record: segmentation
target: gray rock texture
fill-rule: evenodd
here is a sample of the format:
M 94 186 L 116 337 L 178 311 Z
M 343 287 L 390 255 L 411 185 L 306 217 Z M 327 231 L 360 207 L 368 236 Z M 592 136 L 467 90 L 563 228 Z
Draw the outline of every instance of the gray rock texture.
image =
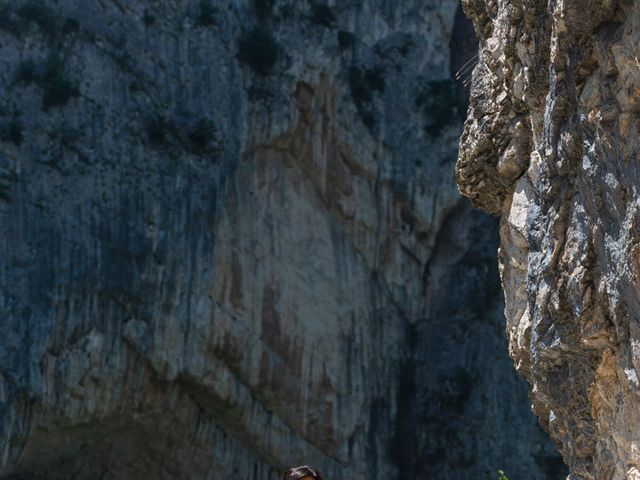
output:
M 640 1 L 607 1 L 573 0 L 544 1 L 464 0 L 464 6 L 482 40 L 479 59 L 474 75 L 470 108 L 462 139 L 457 169 L 459 187 L 477 206 L 500 216 L 500 256 L 502 283 L 505 291 L 510 353 L 518 369 L 531 384 L 534 410 L 570 465 L 571 479 L 628 480 L 640 478 L 640 395 L 639 391 L 640 345 L 640 170 L 638 166 L 640 116 Z
M 304 462 L 318 466 L 331 479 L 494 479 L 501 467 L 515 480 L 561 479 L 562 467 L 530 413 L 525 386 L 512 372 L 504 337 L 503 304 L 495 265 L 497 222 L 471 209 L 457 194 L 454 170 L 464 100 L 451 75 L 474 51 L 455 0 L 366 0 L 325 3 L 296 1 L 36 0 L 0 3 L 0 338 L 0 477 L 59 479 L 273 479 L 285 466 Z

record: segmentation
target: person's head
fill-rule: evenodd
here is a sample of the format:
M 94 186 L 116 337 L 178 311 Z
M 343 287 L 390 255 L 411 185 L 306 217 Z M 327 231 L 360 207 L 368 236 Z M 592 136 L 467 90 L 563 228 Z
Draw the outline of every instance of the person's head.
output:
M 308 466 L 304 466 L 294 467 L 287 470 L 283 475 L 282 480 L 323 480 L 323 479 L 319 472 L 315 471 Z

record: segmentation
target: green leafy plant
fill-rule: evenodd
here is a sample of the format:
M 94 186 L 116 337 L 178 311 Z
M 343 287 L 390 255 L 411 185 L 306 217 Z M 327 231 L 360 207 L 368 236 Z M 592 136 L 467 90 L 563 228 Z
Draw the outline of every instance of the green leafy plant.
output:
M 16 82 L 25 84 L 29 84 L 36 83 L 39 77 L 38 68 L 35 62 L 31 59 L 28 59 L 21 62 L 18 66 L 16 77 Z
M 147 9 L 145 9 L 142 19 L 145 26 L 149 27 L 153 25 L 154 25 L 155 21 L 156 21 L 155 16 Z
M 75 82 L 69 79 L 66 75 L 62 59 L 57 54 L 51 54 L 46 60 L 44 65 L 40 66 L 36 64 L 33 60 L 25 60 L 19 66 L 16 78 L 18 83 L 29 84 L 34 84 L 41 88 L 43 92 L 43 108 L 45 111 L 53 107 L 58 107 L 63 106 L 72 98 L 79 96 L 79 89 Z
M 17 174 L 13 171 L 8 169 L 5 167 L 0 166 L 0 201 L 7 202 L 11 201 L 11 188 L 13 184 L 18 178 Z M 0 156 L 0 160 L 4 160 L 2 156 Z
M 310 19 L 313 23 L 317 24 L 329 29 L 336 27 L 336 19 L 335 15 L 330 7 L 324 3 L 314 2 L 311 6 Z
M 281 48 L 273 36 L 267 29 L 260 27 L 254 27 L 252 30 L 246 33 L 239 39 L 238 46 L 238 53 L 237 57 L 239 61 L 248 65 L 259 75 L 268 75 L 277 62 L 280 56 Z
M 455 85 L 452 80 L 446 79 L 444 80 L 433 80 L 426 83 L 420 91 L 416 99 L 416 106 L 422 111 L 424 124 L 424 129 L 430 136 L 437 136 L 446 126 L 452 122 L 456 115 L 456 106 Z
M 40 30 L 50 38 L 55 38 L 59 32 L 59 20 L 54 10 L 50 8 L 43 2 L 35 0 L 30 0 L 16 11 L 17 15 L 24 21 L 28 23 L 35 23 L 40 29 Z
M 216 17 L 219 13 L 219 9 L 215 6 L 214 6 L 210 0 L 201 0 L 199 5 L 199 9 L 198 14 L 196 20 L 196 25 L 202 27 L 208 27 L 212 26 L 216 24 Z
M 384 71 L 381 67 L 369 68 L 351 67 L 349 71 L 349 81 L 350 91 L 358 112 L 362 119 L 364 124 L 369 128 L 373 128 L 376 122 L 372 104 L 374 93 L 384 93 L 385 89 L 385 80 Z
M 0 29 L 7 31 L 11 33 L 16 36 L 20 36 L 23 30 L 21 23 L 14 15 L 13 11 L 4 3 L 0 5 Z
M 23 138 L 23 126 L 16 117 L 14 117 L 8 120 L 0 122 L 0 141 L 13 143 L 18 146 L 22 144 Z
M 201 118 L 189 128 L 186 137 L 188 149 L 195 154 L 217 153 L 218 136 L 218 132 L 214 122 L 206 118 Z
M 218 157 L 222 149 L 220 135 L 213 120 L 203 117 L 192 123 L 187 119 L 158 113 L 147 119 L 145 126 L 146 135 L 151 145 L 161 150 L 170 149 L 182 149 L 196 155 L 205 155 Z
M 350 32 L 340 30 L 337 34 L 338 44 L 341 49 L 345 49 L 351 47 L 355 44 L 355 35 Z
M 70 34 L 77 33 L 80 29 L 80 25 L 78 21 L 74 19 L 70 18 L 67 18 L 64 22 L 62 28 L 62 33 L 65 34 Z
M 498 470 L 498 479 L 496 480 L 510 480 L 506 476 L 503 470 Z
M 46 111 L 52 107 L 57 107 L 65 105 L 70 99 L 79 96 L 79 90 L 75 83 L 66 77 L 62 61 L 56 56 L 51 56 L 46 64 L 44 72 L 41 78 L 41 86 L 43 89 L 43 106 Z
M 268 19 L 272 14 L 273 9 L 274 5 L 274 0 L 253 0 L 253 6 L 257 17 L 260 21 L 264 21 Z
M 168 146 L 176 135 L 177 131 L 177 127 L 173 122 L 159 113 L 148 120 L 145 127 L 147 135 L 152 144 L 163 147 Z

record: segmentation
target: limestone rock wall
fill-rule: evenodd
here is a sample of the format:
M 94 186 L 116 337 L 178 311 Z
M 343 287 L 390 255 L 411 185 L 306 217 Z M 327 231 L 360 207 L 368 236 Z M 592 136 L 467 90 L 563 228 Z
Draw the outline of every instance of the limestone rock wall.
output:
M 640 229 L 640 170 L 638 166 L 640 87 L 640 1 L 556 1 L 466 0 L 464 6 L 482 40 L 472 88 L 471 105 L 462 138 L 457 170 L 459 189 L 481 208 L 500 216 L 500 256 L 502 283 L 505 291 L 510 353 L 518 369 L 531 384 L 534 409 L 571 468 L 571 479 L 626 480 L 638 478 L 640 430 L 637 369 L 640 365 L 638 346 L 640 318 Z
M 521 479 L 558 478 L 557 461 L 528 411 L 527 393 L 504 356 L 502 306 L 495 268 L 496 226 L 491 219 L 471 210 L 458 196 L 453 170 L 461 127 L 459 92 L 450 75 L 464 58 L 465 32 L 454 0 L 362 0 L 330 3 L 289 1 L 61 0 L 0 3 L 0 250 L 0 474 L 1 478 L 92 479 L 273 479 L 284 466 L 308 461 L 333 478 L 376 479 L 409 478 L 434 479 L 493 478 L 498 467 Z

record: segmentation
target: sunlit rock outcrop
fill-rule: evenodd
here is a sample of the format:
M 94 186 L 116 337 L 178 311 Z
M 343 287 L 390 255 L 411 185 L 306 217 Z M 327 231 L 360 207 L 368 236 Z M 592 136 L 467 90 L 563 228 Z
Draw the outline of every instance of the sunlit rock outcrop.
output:
M 531 384 L 534 409 L 571 468 L 571 479 L 626 480 L 638 478 L 640 430 L 638 383 L 640 319 L 640 229 L 640 171 L 638 167 L 640 92 L 640 3 L 636 1 L 499 1 L 469 0 L 462 2 L 482 41 L 474 76 L 470 109 L 462 138 L 457 170 L 460 190 L 478 206 L 501 217 L 500 259 L 511 353 L 517 368 Z

